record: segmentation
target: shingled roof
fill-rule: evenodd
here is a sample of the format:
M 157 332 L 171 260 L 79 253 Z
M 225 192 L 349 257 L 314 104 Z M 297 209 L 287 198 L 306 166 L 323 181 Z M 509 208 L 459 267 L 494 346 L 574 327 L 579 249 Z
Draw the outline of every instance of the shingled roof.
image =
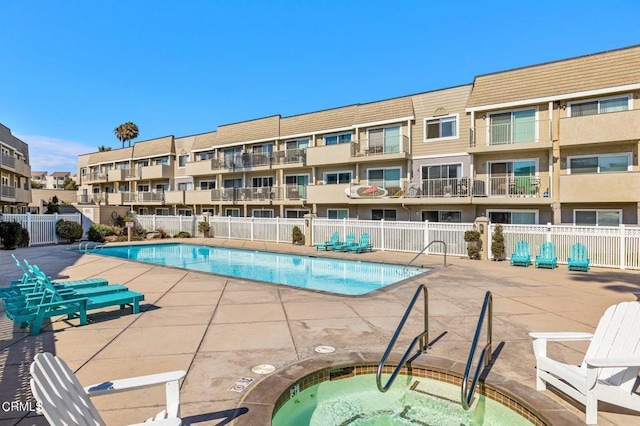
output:
M 136 142 L 133 148 L 133 158 L 143 158 L 163 155 L 175 152 L 174 145 L 174 136 L 166 136 L 159 138 L 140 142 Z
M 279 136 L 279 127 L 280 115 L 276 115 L 237 123 L 223 125 L 219 127 L 217 131 L 216 144 L 220 145 L 237 142 L 251 141 L 269 139 L 277 139 Z
M 561 95 L 640 83 L 640 45 L 626 48 L 599 53 L 495 73 L 478 76 L 474 79 L 473 88 L 467 104 L 467 108 Z
M 118 161 L 122 161 L 130 159 L 133 151 L 133 147 L 125 147 L 127 148 L 116 149 L 107 151 L 90 153 L 86 164 L 91 164 L 89 165 Z

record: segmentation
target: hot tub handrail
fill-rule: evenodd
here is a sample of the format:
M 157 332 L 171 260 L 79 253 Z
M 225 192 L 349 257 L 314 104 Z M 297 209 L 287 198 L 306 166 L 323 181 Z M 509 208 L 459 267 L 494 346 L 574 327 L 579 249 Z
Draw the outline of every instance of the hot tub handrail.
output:
M 466 411 L 470 408 L 473 398 L 478 380 L 481 373 L 489 364 L 490 355 L 492 351 L 492 313 L 493 309 L 492 294 L 487 290 L 473 340 L 461 385 L 461 402 L 462 406 Z M 487 313 L 487 342 L 479 358 L 477 368 L 473 377 L 470 389 L 468 389 L 468 384 L 472 365 L 485 317 Z
M 409 357 L 411 352 L 419 341 L 420 346 L 419 353 L 424 353 L 427 349 L 427 345 L 429 341 L 428 320 L 428 291 L 425 285 L 421 283 L 418 287 L 386 350 L 378 366 L 376 377 L 377 388 L 382 392 L 386 392 L 391 387 L 397 376 Z M 414 338 L 387 382 L 383 387 L 381 379 L 383 368 L 415 304 L 421 292 L 424 294 L 424 330 Z
M 428 249 L 431 245 L 435 243 L 439 243 L 443 244 L 444 250 L 444 264 L 445 268 L 447 265 L 446 261 L 447 251 L 447 245 L 445 241 L 439 240 L 434 240 L 430 242 L 418 253 L 406 264 L 403 270 L 404 273 L 414 261 Z

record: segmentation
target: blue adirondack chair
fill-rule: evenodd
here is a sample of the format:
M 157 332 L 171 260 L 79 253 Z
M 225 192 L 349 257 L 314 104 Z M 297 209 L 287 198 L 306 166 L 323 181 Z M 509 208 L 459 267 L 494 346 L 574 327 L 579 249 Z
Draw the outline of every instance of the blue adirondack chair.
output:
M 361 236 L 359 241 L 358 243 L 347 248 L 348 252 L 354 252 L 361 253 L 367 251 L 372 251 L 372 246 L 369 241 L 370 241 L 370 237 L 368 233 L 366 233 Z
M 323 249 L 323 250 L 328 251 L 329 249 L 333 249 L 334 246 L 342 243 L 339 240 L 340 236 L 339 232 L 335 231 L 331 236 L 330 240 L 326 241 L 323 243 L 319 243 L 315 244 L 316 250 Z
M 590 262 L 586 246 L 580 243 L 576 243 L 571 246 L 570 255 L 567 259 L 568 266 L 568 270 L 584 271 L 588 273 Z
M 529 247 L 529 242 L 522 240 L 515 244 L 515 249 L 511 256 L 510 261 L 510 266 L 523 266 L 528 267 L 531 262 L 531 257 Z
M 536 256 L 535 261 L 535 267 L 537 268 L 541 267 L 554 269 L 557 265 L 557 257 L 555 254 L 555 246 L 550 242 L 544 242 L 540 247 L 540 254 Z
M 347 251 L 349 246 L 350 247 L 356 244 L 355 241 L 355 235 L 354 233 L 350 233 L 346 235 L 345 240 L 343 243 L 339 244 L 333 246 L 333 250 L 336 251 Z
M 88 297 L 64 298 L 50 282 L 42 281 L 43 291 L 39 295 L 39 299 L 29 306 L 7 309 L 5 313 L 8 318 L 17 323 L 23 328 L 29 326 L 31 330 L 30 335 L 38 335 L 45 319 L 61 315 L 67 315 L 68 320 L 78 316 L 80 320 L 80 325 L 87 325 L 87 311 L 117 305 L 122 309 L 131 304 L 133 313 L 139 313 L 139 303 L 145 299 L 143 294 L 131 291 L 125 291 Z

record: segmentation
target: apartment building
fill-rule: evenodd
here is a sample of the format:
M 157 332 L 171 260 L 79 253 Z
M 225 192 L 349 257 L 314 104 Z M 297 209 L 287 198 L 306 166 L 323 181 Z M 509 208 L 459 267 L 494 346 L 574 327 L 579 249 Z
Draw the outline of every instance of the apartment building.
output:
M 298 217 L 311 212 L 321 217 L 399 220 L 467 222 L 484 215 L 499 223 L 638 224 L 640 205 L 638 147 L 640 140 L 640 46 L 474 77 L 471 84 L 396 98 L 285 117 L 278 115 L 219 126 L 216 131 L 178 138 L 171 136 L 136 143 L 133 147 L 82 155 L 78 157 L 80 202 L 124 205 L 141 214 L 198 214 L 204 212 L 228 216 L 277 217 Z
M 26 211 L 28 203 L 31 201 L 30 185 L 31 171 L 29 163 L 29 156 L 28 145 L 13 135 L 9 129 L 0 123 L 0 213 L 22 213 Z
M 67 178 L 74 179 L 75 181 L 75 176 L 71 174 L 71 172 L 56 171 L 50 174 L 45 171 L 33 171 L 31 175 L 31 181 L 40 184 L 42 189 L 64 189 L 64 185 Z

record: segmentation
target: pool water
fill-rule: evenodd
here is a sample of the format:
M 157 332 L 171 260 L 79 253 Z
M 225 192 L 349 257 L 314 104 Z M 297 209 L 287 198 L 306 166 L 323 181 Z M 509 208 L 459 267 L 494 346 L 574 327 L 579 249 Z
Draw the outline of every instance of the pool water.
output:
M 157 244 L 147 245 L 105 247 L 95 250 L 96 254 L 121 258 L 159 265 L 176 267 L 191 270 L 213 273 L 232 277 L 256 280 L 308 289 L 318 290 L 346 295 L 362 295 L 425 272 L 423 269 L 376 263 L 330 259 L 321 257 L 301 256 L 186 244 Z
M 277 426 L 414 426 L 418 425 L 461 426 L 532 426 L 531 422 L 510 409 L 491 399 L 481 395 L 476 396 L 470 410 L 464 411 L 460 404 L 460 387 L 433 379 L 403 375 L 399 375 L 390 390 L 385 393 L 378 391 L 374 374 L 365 374 L 349 378 L 322 382 L 292 396 L 277 412 L 273 418 L 272 425 Z M 383 377 L 385 384 L 387 378 Z

